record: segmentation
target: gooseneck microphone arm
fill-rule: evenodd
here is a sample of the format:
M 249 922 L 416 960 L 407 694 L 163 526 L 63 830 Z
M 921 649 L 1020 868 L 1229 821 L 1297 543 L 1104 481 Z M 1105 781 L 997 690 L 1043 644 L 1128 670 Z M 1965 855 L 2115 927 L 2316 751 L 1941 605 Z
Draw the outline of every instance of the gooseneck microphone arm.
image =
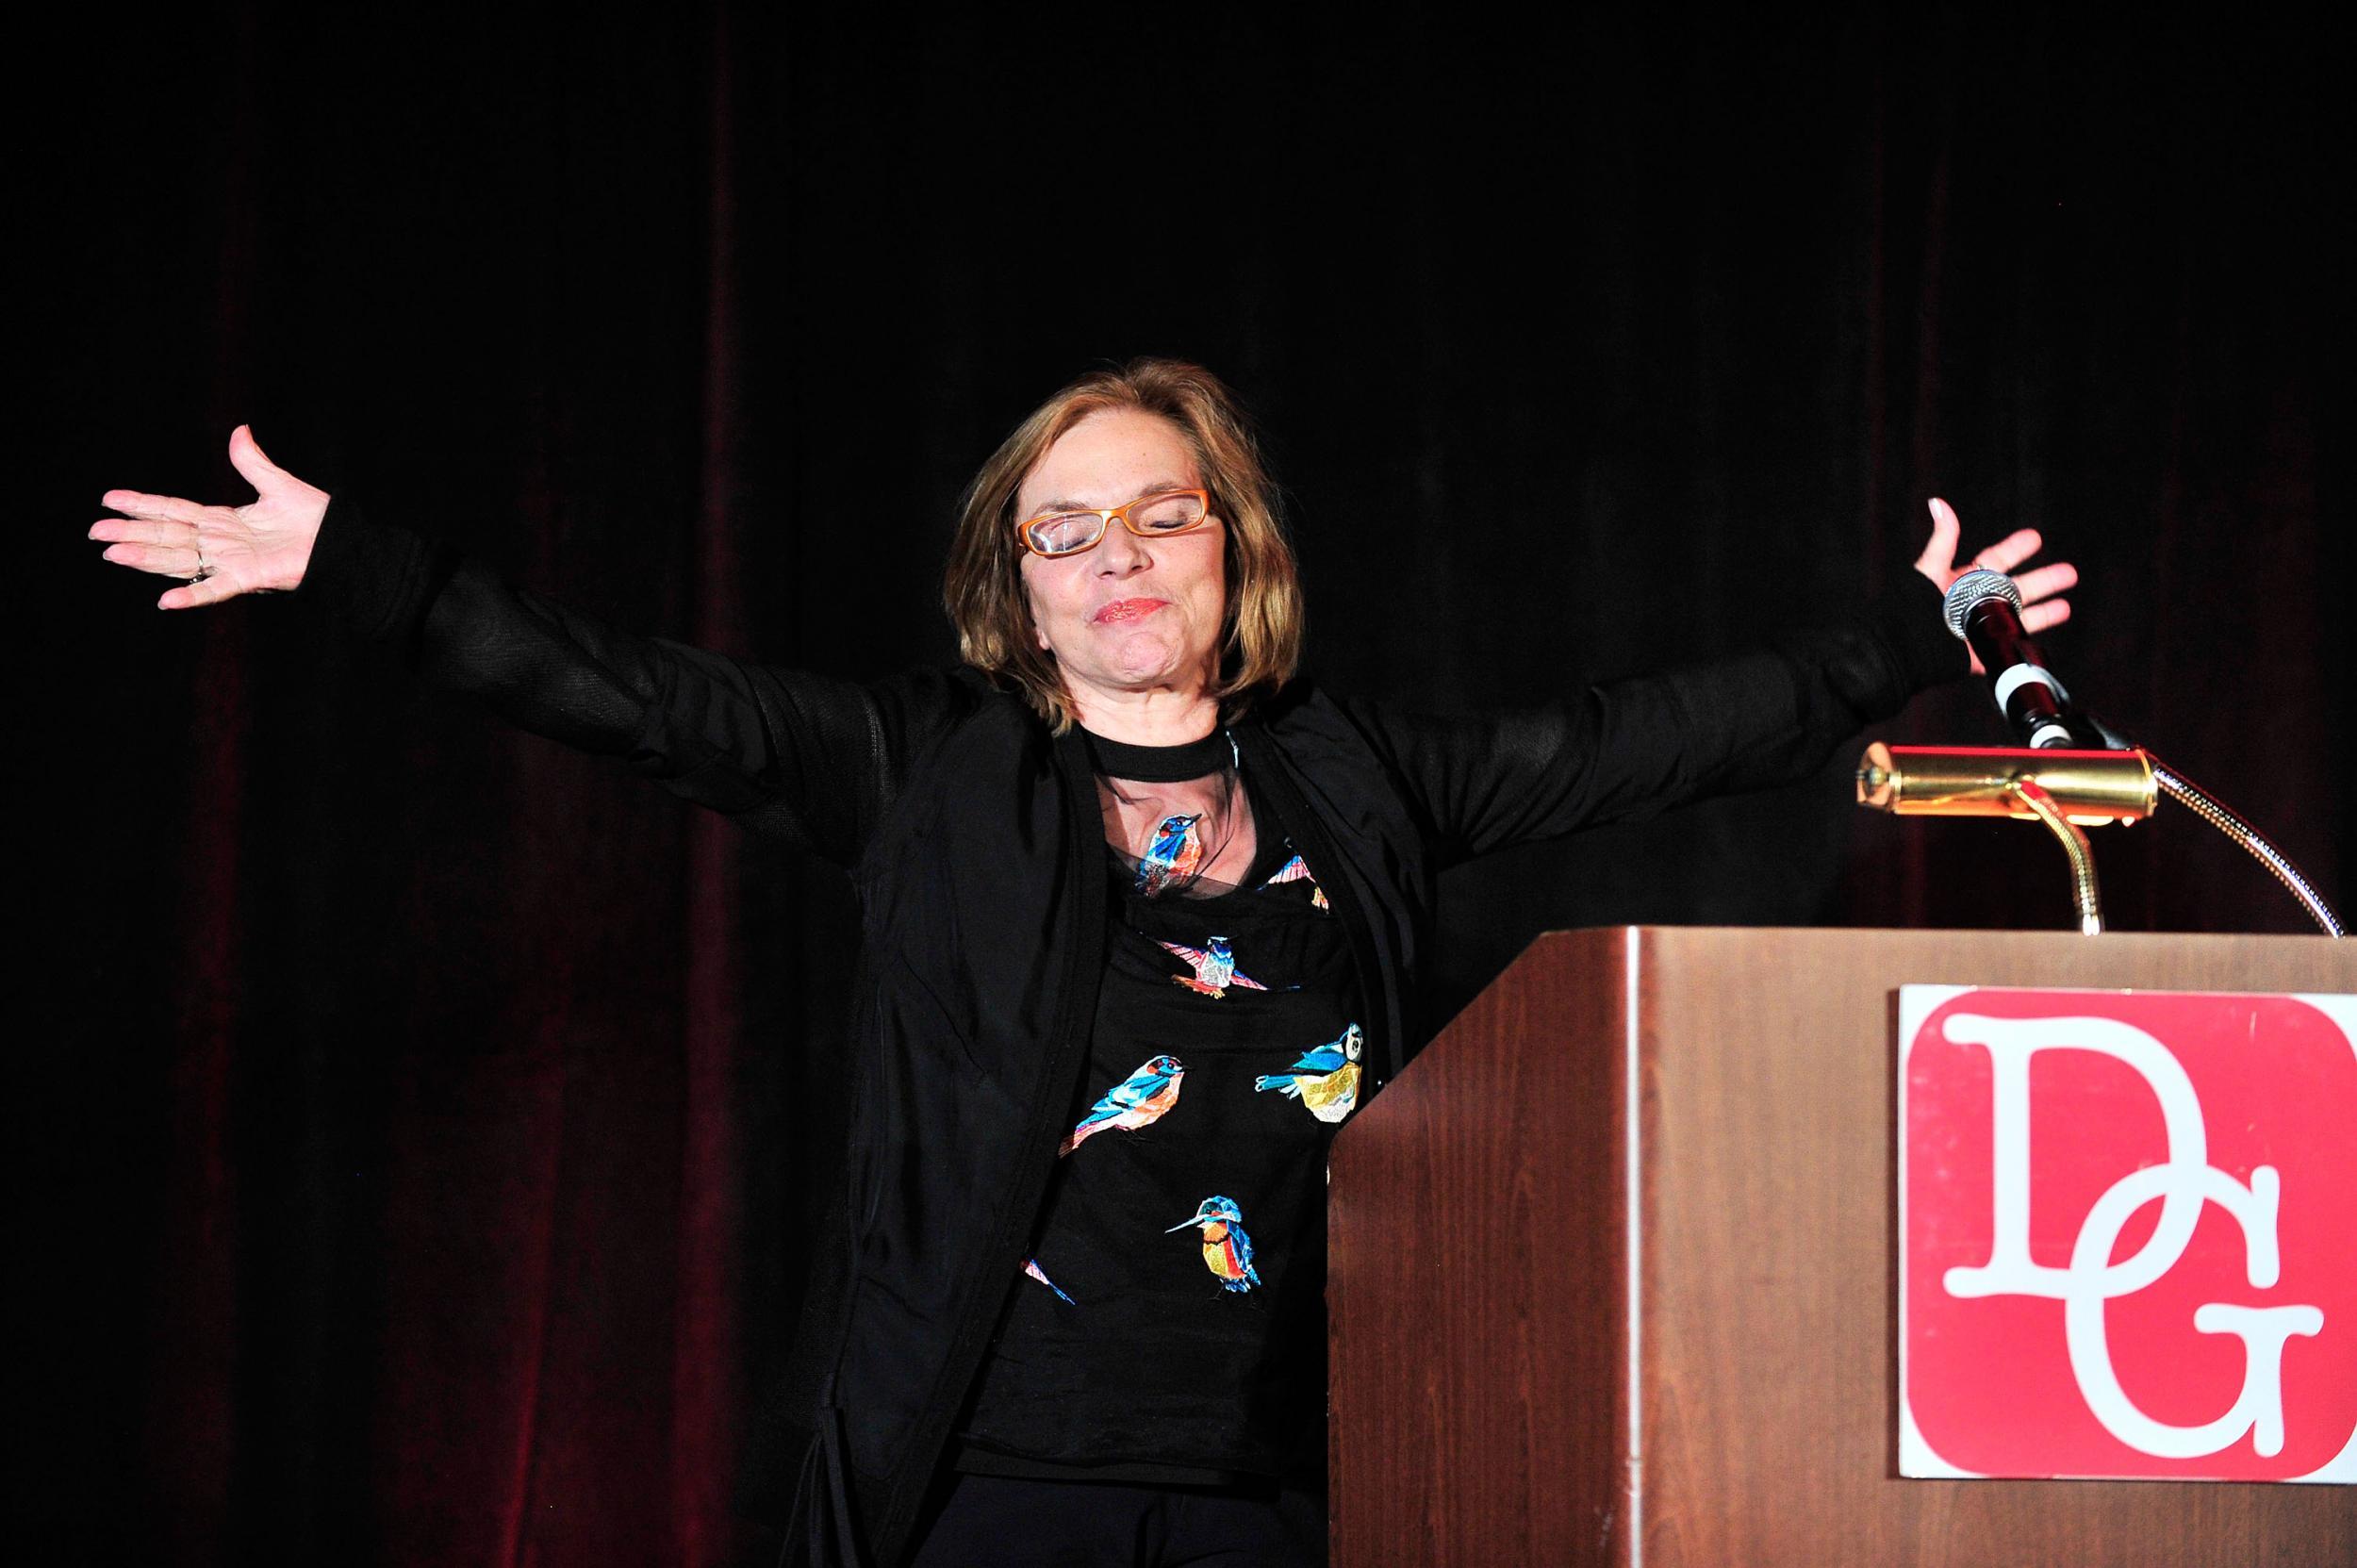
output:
M 2250 854 L 2288 891 L 2326 935 L 2344 939 L 2348 933 L 2340 918 L 2301 869 L 2239 814 L 2187 775 L 2090 713 L 2084 717 L 2110 749 L 2139 751 L 2149 759 L 2158 792 L 2177 801 Z

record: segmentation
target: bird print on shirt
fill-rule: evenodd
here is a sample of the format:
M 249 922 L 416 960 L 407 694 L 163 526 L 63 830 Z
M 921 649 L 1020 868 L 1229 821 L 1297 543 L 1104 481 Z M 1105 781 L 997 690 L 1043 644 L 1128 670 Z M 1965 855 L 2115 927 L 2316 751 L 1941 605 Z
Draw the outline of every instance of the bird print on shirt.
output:
M 1203 859 L 1203 846 L 1198 827 L 1202 814 L 1166 816 L 1136 868 L 1135 891 L 1149 898 L 1160 894 L 1165 887 L 1192 877 Z
M 1330 907 L 1327 897 L 1322 888 L 1318 885 L 1302 856 L 1297 853 L 1293 856 L 1262 884 L 1263 889 L 1300 881 L 1307 881 L 1310 883 L 1312 907 L 1324 911 Z
M 1178 1101 L 1184 1074 L 1183 1065 L 1174 1056 L 1163 1054 L 1149 1059 L 1126 1080 L 1111 1088 L 1078 1124 L 1059 1147 L 1059 1157 L 1069 1155 L 1083 1142 L 1099 1131 L 1135 1130 L 1147 1126 L 1168 1112 Z M 1052 1281 L 1040 1267 L 1036 1259 L 1026 1259 L 1021 1272 L 1050 1289 L 1068 1305 L 1077 1305 L 1073 1298 Z
M 1110 1089 L 1080 1120 L 1059 1148 L 1060 1156 L 1069 1154 L 1090 1137 L 1106 1131 L 1128 1131 L 1141 1129 L 1159 1119 L 1178 1102 L 1185 1068 L 1177 1058 L 1163 1053 L 1148 1060 L 1125 1081 Z
M 1026 1259 L 1021 1271 L 1030 1278 L 1046 1286 L 1066 1304 L 1077 1306 L 1077 1302 L 1051 1280 L 1041 1269 L 1034 1259 Z
M 1205 948 L 1199 949 L 1160 940 L 1158 945 L 1190 964 L 1194 976 L 1171 976 L 1175 983 L 1214 999 L 1222 998 L 1229 985 L 1262 991 L 1268 987 L 1236 971 L 1229 940 L 1223 936 L 1210 936 Z
M 1169 1234 L 1192 1226 L 1200 1229 L 1202 1255 L 1206 1265 L 1220 1280 L 1225 1292 L 1244 1293 L 1261 1283 L 1253 1261 L 1253 1246 L 1244 1228 L 1240 1205 L 1227 1197 L 1215 1196 L 1203 1199 L 1195 1215 L 1163 1232 Z
M 1288 1098 L 1301 1100 L 1318 1121 L 1331 1124 L 1343 1121 L 1354 1110 L 1360 1082 L 1363 1035 L 1354 1022 L 1335 1040 L 1309 1050 L 1283 1073 L 1258 1077 L 1254 1086 L 1257 1093 L 1276 1089 Z

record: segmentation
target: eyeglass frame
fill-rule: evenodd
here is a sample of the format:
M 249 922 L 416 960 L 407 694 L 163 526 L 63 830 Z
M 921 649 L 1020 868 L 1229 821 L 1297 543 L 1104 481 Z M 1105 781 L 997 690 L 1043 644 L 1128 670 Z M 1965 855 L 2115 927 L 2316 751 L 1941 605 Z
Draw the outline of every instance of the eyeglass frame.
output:
M 1211 494 L 1207 489 L 1184 487 L 1153 491 L 1120 506 L 1106 508 L 1075 507 L 1041 513 L 1015 524 L 1018 540 L 1029 553 L 1049 560 L 1065 559 L 1089 553 L 1102 544 L 1116 518 L 1135 537 L 1159 539 L 1180 536 L 1202 528 L 1214 519 Z M 1034 525 L 1055 519 L 1079 517 L 1092 514 L 1099 520 L 1098 531 L 1089 543 L 1072 550 L 1056 552 L 1042 551 L 1032 540 L 1030 531 Z M 1129 516 L 1133 509 L 1149 503 L 1182 495 L 1196 497 L 1203 508 L 1201 518 L 1182 528 L 1149 531 L 1139 528 Z

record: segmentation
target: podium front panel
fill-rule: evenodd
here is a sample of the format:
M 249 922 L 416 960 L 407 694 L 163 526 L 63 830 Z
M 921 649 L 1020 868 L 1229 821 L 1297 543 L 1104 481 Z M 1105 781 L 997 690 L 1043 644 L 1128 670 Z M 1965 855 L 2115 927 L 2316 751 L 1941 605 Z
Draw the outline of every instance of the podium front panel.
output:
M 2357 991 L 2357 949 L 2318 938 L 1626 928 L 1544 936 L 1344 1129 L 1333 1150 L 1329 1209 L 1330 1506 L 1336 1568 L 1386 1564 L 2070 1563 L 2075 1564 L 2357 1563 L 2357 1500 L 2347 1487 L 2288 1484 L 1903 1479 L 1897 1475 L 1893 1067 L 1895 992 L 1909 983 L 2229 991 Z

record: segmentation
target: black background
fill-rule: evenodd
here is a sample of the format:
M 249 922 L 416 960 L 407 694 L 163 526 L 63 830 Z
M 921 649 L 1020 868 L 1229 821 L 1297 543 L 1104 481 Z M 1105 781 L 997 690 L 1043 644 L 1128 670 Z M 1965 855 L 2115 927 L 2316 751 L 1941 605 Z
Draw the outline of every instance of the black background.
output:
M 306 8 L 214 8 L 36 60 L 35 289 L 17 298 L 34 365 L 21 669 L 41 768 L 18 826 L 32 879 L 34 1065 L 14 1104 L 36 1345 L 25 1467 L 59 1546 L 152 1560 L 719 1560 L 743 1541 L 730 1506 L 757 1490 L 739 1435 L 799 1300 L 796 1227 L 829 1156 L 851 905 L 833 873 L 743 842 L 620 776 L 421 692 L 285 600 L 171 617 L 80 536 L 110 486 L 242 501 L 222 448 L 242 420 L 282 466 L 620 624 L 853 676 L 954 657 L 937 589 L 955 493 L 1009 425 L 1075 372 L 1148 352 L 1208 363 L 1256 408 L 1291 503 L 1311 609 L 1310 668 L 1334 687 L 1443 706 L 1525 702 L 1848 608 L 1909 569 L 1934 493 L 1963 511 L 1968 549 L 2030 524 L 2085 577 L 2047 652 L 2079 695 L 2266 825 L 2338 902 L 2352 850 L 2345 523 L 2349 135 L 2319 39 L 2292 22 L 2063 19 L 1934 8 L 1731 21 L 1607 12 L 1506 28 L 1471 12 L 1098 15 L 1078 29 L 718 6 L 631 22 L 502 10 L 331 21 Z M 1472 995 L 1541 929 L 1633 921 L 2065 927 L 2062 857 L 2032 829 L 1868 817 L 1849 802 L 1849 749 L 1812 784 L 1520 853 L 1453 875 L 1439 1014 Z M 2299 932 L 2303 918 L 2260 871 L 2182 813 L 2097 836 L 2113 923 L 2125 930 Z M 1984 694 L 1960 683 L 1879 732 L 1895 740 L 2000 743 Z

